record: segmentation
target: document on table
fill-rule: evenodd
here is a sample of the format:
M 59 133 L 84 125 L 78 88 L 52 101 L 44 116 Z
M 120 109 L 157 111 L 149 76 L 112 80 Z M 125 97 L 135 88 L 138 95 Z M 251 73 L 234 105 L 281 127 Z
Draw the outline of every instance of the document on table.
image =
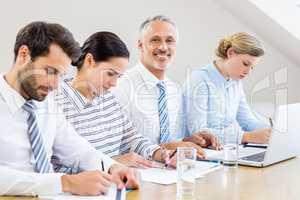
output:
M 177 183 L 177 174 L 176 169 L 169 169 L 153 168 L 149 168 L 147 169 L 139 169 L 140 173 L 141 173 L 141 177 L 143 181 L 156 183 L 165 185 Z M 217 169 L 222 166 L 218 163 L 209 162 L 201 161 L 196 161 L 195 173 L 196 179 L 201 177 L 205 174 Z
M 223 151 L 219 151 L 206 148 L 203 149 L 208 159 L 212 159 L 221 160 L 223 157 Z
M 266 151 L 267 150 L 263 148 L 247 147 L 242 146 L 244 145 L 239 145 L 239 158 L 251 155 L 262 152 Z M 223 150 L 219 151 L 205 148 L 204 150 L 208 159 L 222 160 L 223 156 Z
M 117 189 L 116 185 L 112 185 L 107 194 L 103 195 L 95 196 L 82 196 L 72 195 L 68 193 L 61 194 L 56 196 L 39 196 L 40 199 L 44 199 L 59 200 L 125 200 L 126 198 L 126 193 L 125 189 L 121 190 L 117 190 Z

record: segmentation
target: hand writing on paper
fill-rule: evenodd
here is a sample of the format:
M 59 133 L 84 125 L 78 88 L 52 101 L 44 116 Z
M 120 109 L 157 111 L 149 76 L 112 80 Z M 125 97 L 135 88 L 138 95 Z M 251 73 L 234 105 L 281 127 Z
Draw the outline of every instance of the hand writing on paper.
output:
M 83 172 L 78 174 L 72 175 L 63 175 L 61 179 L 62 187 L 62 191 L 65 192 L 69 192 L 73 194 L 79 195 L 90 196 L 94 196 L 106 193 L 111 185 L 112 181 L 112 176 L 104 172 L 96 171 L 86 171 L 88 172 Z
M 132 189 L 138 188 L 139 186 L 140 176 L 137 170 L 123 166 L 119 164 L 114 164 L 110 167 L 109 172 L 112 176 L 112 181 L 117 184 L 118 189 L 123 189 L 124 187 Z

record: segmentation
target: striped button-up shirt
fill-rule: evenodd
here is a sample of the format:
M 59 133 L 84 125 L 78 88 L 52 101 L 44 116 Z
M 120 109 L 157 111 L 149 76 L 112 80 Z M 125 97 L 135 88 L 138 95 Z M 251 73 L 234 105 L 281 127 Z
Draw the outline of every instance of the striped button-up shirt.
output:
M 109 91 L 102 95 L 96 97 L 91 101 L 88 100 L 70 85 L 70 79 L 64 81 L 56 96 L 56 101 L 62 108 L 68 122 L 74 127 L 78 134 L 85 138 L 88 141 L 98 150 L 110 156 L 115 156 L 131 152 L 135 152 L 148 159 L 151 159 L 154 151 L 160 148 L 158 145 L 151 143 L 149 139 L 137 133 L 136 129 L 123 111 L 115 96 Z

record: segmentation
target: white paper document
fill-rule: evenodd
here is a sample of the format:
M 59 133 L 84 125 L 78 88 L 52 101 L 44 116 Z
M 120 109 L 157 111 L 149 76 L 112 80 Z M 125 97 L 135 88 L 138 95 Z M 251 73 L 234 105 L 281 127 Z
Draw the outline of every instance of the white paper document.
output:
M 266 149 L 262 148 L 247 147 L 243 147 L 243 145 L 239 145 L 239 158 L 240 158 L 251 155 L 262 152 L 266 151 Z M 211 159 L 222 160 L 223 156 L 223 150 L 219 151 L 208 149 L 205 148 L 204 150 L 208 159 Z
M 126 192 L 124 188 L 122 191 L 117 191 L 117 189 L 116 185 L 112 185 L 108 193 L 104 195 L 94 196 L 82 196 L 72 195 L 68 193 L 61 194 L 56 196 L 39 196 L 40 199 L 59 200 L 125 200 L 126 198 Z
M 165 185 L 169 184 L 173 184 L 177 182 L 177 174 L 176 169 L 167 169 L 153 168 L 149 168 L 147 169 L 139 169 L 140 173 L 141 173 L 141 177 L 143 181 L 151 182 Z M 216 163 L 201 161 L 196 161 L 195 177 L 196 179 L 201 177 L 205 174 L 217 169 L 220 167 L 220 163 Z

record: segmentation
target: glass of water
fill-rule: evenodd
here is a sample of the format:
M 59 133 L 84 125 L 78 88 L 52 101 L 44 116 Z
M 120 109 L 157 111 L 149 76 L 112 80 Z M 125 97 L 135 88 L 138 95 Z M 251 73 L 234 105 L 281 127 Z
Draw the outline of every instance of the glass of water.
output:
M 196 149 L 191 147 L 178 147 L 177 150 L 177 199 L 185 200 L 188 199 L 193 199 L 195 195 L 195 175 Z
M 222 131 L 224 131 L 223 136 L 222 144 L 223 148 L 223 157 L 222 161 L 224 166 L 237 167 L 238 163 L 239 153 L 239 137 L 240 129 L 238 125 L 236 124 L 231 124 L 231 125 L 227 127 Z

